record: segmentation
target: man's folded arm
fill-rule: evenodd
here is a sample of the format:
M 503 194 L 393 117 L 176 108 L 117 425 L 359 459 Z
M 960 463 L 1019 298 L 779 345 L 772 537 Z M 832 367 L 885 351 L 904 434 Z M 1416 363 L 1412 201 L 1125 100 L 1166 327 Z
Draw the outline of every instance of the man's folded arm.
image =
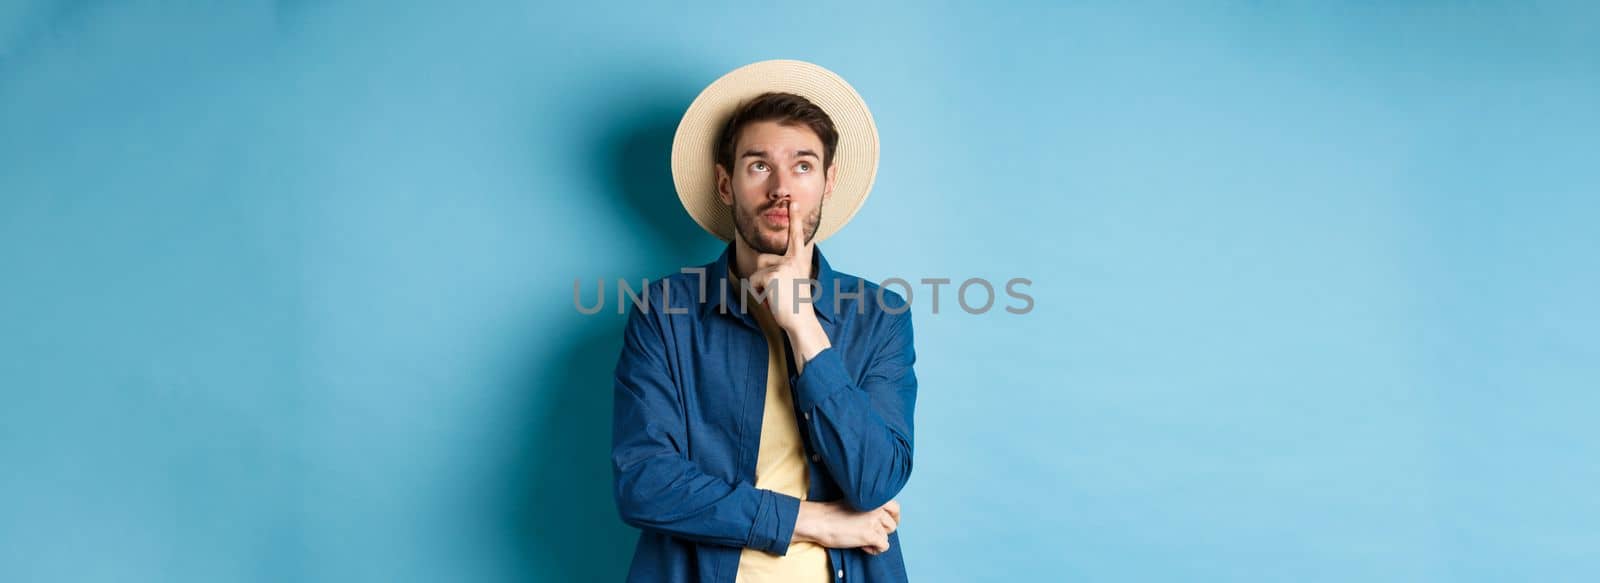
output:
M 910 311 L 889 316 L 883 338 L 869 361 L 868 370 L 859 387 L 851 378 L 837 349 L 829 347 L 814 355 L 791 381 L 815 450 L 842 490 L 847 503 L 859 511 L 875 510 L 895 497 L 908 481 L 912 470 L 913 444 L 913 417 L 917 386 L 913 367 L 915 360 Z
M 696 542 L 757 549 L 779 555 L 785 554 L 792 537 L 800 503 L 799 498 L 707 474 L 686 456 L 686 423 L 666 356 L 665 339 L 658 318 L 664 316 L 659 304 L 651 303 L 647 313 L 634 306 L 626 324 L 622 351 L 615 372 L 612 458 L 615 501 L 622 520 L 633 527 L 657 531 Z M 659 296 L 651 293 L 652 303 Z

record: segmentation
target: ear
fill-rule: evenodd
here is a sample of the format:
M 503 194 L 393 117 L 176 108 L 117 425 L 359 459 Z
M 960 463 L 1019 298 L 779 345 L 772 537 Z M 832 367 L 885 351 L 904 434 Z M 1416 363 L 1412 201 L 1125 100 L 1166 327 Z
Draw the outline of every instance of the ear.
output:
M 731 189 L 731 174 L 720 164 L 716 164 L 716 188 L 718 196 L 722 203 L 729 206 L 733 205 L 733 197 Z
M 833 191 L 838 168 L 836 164 L 829 166 L 826 172 L 826 182 L 823 197 L 824 201 L 830 198 Z

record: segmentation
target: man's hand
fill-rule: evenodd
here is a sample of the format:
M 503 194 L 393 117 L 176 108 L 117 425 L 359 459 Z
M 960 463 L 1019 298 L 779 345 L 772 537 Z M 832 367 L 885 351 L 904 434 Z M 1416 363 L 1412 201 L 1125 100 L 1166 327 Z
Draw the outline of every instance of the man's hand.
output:
M 778 325 L 786 331 L 795 331 L 816 323 L 817 316 L 812 304 L 813 290 L 810 284 L 814 243 L 804 241 L 804 220 L 809 210 L 795 204 L 792 199 L 786 204 L 788 212 L 788 247 L 783 255 L 761 253 L 756 256 L 756 271 L 747 278 L 757 293 L 765 294 L 765 305 Z
M 792 200 L 786 203 L 789 212 L 788 245 L 784 255 L 758 254 L 756 270 L 748 279 L 753 289 L 766 297 L 764 305 L 773 316 L 774 320 L 788 335 L 795 359 L 795 374 L 800 374 L 809 360 L 823 350 L 831 346 L 831 342 L 821 326 L 813 303 L 814 291 L 809 283 L 815 243 L 804 241 L 804 218 L 808 209 L 794 204 Z
M 874 555 L 887 551 L 890 547 L 888 535 L 896 530 L 900 519 L 900 505 L 892 500 L 880 508 L 864 512 L 857 512 L 840 502 L 820 502 L 802 501 L 793 536 L 794 542 L 812 542 L 828 548 L 859 548 L 868 553 Z

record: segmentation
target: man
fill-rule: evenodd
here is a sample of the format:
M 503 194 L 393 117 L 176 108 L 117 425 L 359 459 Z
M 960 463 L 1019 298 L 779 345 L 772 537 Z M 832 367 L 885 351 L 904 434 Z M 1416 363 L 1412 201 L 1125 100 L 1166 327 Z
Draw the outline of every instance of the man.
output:
M 898 295 L 860 278 L 834 271 L 815 244 L 852 217 L 870 189 L 877 158 L 876 131 L 860 97 L 832 72 L 798 61 L 770 61 L 739 68 L 706 88 L 686 113 L 674 142 L 674 179 L 686 208 L 704 228 L 731 242 L 715 262 L 652 282 L 630 312 L 615 378 L 613 461 L 616 501 L 623 521 L 642 530 L 628 580 L 748 582 L 906 581 L 897 529 L 902 515 L 895 497 L 911 475 L 913 411 L 917 386 L 909 306 Z

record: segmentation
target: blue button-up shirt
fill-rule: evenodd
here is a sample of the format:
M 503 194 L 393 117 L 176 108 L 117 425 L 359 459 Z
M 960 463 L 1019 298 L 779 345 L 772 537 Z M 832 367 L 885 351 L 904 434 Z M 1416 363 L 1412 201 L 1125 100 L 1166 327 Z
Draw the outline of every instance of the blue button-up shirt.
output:
M 731 243 L 714 263 L 652 281 L 630 310 L 615 376 L 612 457 L 615 501 L 623 521 L 641 530 L 628 581 L 733 582 L 743 546 L 784 555 L 792 537 L 801 499 L 754 486 L 768 368 L 768 344 L 752 314 L 741 308 L 739 284 L 727 274 L 735 247 Z M 910 307 L 898 294 L 856 276 L 832 271 L 818 246 L 813 248 L 817 285 L 813 306 L 832 346 L 814 355 L 796 376 L 792 350 L 785 339 L 794 406 L 808 465 L 808 501 L 844 501 L 856 510 L 876 510 L 899 493 L 911 474 L 913 454 L 913 412 L 917 388 Z M 895 582 L 907 580 L 897 531 L 887 552 L 872 556 L 859 549 L 828 549 L 834 581 Z

